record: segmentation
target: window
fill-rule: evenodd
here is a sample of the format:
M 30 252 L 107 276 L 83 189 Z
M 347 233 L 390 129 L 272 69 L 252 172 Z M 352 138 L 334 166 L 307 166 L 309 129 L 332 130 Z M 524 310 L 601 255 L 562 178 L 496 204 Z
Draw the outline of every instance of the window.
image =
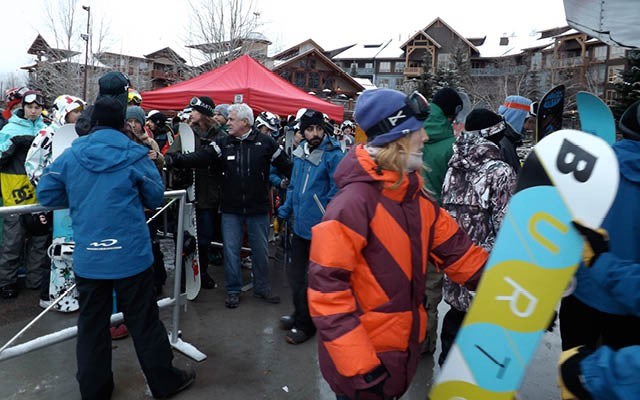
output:
M 534 53 L 531 58 L 531 69 L 534 70 L 538 70 L 541 68 L 542 58 L 542 53 Z
M 384 61 L 379 63 L 379 72 L 391 72 L 391 62 L 387 61 Z
M 316 89 L 320 88 L 320 74 L 317 72 L 310 72 L 308 75 L 308 87 L 311 88 Z
M 451 63 L 450 54 L 438 54 L 437 61 L 437 63 L 438 67 L 443 68 L 449 68 Z
M 624 58 L 625 56 L 625 48 L 621 47 L 613 46 L 611 46 L 610 49 L 609 59 Z
M 294 81 L 294 85 L 300 88 L 305 88 L 306 86 L 306 73 L 302 72 L 296 72 L 295 74 Z
M 614 104 L 616 99 L 617 99 L 617 94 L 615 90 L 607 90 L 605 94 L 605 101 L 607 105 L 612 105 Z
M 403 62 L 395 62 L 394 67 L 394 72 L 398 72 L 402 73 L 403 72 L 405 67 L 405 63 Z
M 607 47 L 605 46 L 600 46 L 593 48 L 593 59 L 596 60 L 606 60 L 607 56 Z
M 622 66 L 610 66 L 608 69 L 608 78 L 607 78 L 609 83 L 615 83 L 621 74 L 622 74 L 623 68 Z
M 373 63 L 370 63 L 368 62 L 364 64 L 364 68 L 367 69 L 373 69 Z
M 387 79 L 380 79 L 378 82 L 377 87 L 380 88 L 388 88 L 389 86 L 389 80 Z

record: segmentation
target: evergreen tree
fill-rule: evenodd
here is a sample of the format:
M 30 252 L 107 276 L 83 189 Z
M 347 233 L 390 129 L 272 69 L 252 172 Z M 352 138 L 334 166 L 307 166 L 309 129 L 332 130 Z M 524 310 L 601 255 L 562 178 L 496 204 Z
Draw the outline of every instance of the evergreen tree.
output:
M 417 89 L 425 98 L 430 99 L 434 91 L 434 77 L 431 72 L 432 64 L 432 56 L 429 51 L 425 51 L 425 54 L 422 60 L 422 72 L 418 80 L 418 85 Z
M 616 100 L 612 108 L 615 118 L 619 119 L 623 112 L 634 102 L 640 99 L 640 50 L 628 50 L 626 58 L 627 60 L 625 69 L 620 76 L 621 80 L 614 85 L 617 93 Z

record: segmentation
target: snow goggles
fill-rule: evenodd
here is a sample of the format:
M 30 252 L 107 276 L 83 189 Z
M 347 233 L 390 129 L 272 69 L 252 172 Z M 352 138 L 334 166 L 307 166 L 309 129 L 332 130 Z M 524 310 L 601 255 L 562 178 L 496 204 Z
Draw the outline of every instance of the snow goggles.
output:
M 192 107 L 200 107 L 210 111 L 210 112 L 212 116 L 214 112 L 214 108 L 210 105 L 201 101 L 198 97 L 194 97 L 190 100 L 189 105 Z
M 389 132 L 395 127 L 401 124 L 412 117 L 422 122 L 426 120 L 430 113 L 429 103 L 423 95 L 416 91 L 414 91 L 405 98 L 404 101 L 405 105 L 400 109 L 395 111 L 367 130 L 367 136 L 375 136 Z
M 478 134 L 482 137 L 487 138 L 499 133 L 506 129 L 506 125 L 504 121 L 504 120 L 492 126 L 478 130 L 472 131 L 467 131 L 470 133 Z
M 26 95 L 25 95 L 22 100 L 23 104 L 28 104 L 35 103 L 43 107 L 45 106 L 44 98 L 42 94 L 40 93 L 30 93 Z

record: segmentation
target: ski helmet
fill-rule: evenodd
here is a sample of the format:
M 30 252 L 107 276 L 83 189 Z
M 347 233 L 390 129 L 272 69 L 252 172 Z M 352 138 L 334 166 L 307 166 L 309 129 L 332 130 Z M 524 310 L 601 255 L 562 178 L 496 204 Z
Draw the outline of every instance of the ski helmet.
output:
M 142 101 L 142 97 L 139 92 L 135 89 L 130 87 L 129 89 L 128 87 L 128 95 L 127 99 L 128 101 L 128 105 L 140 105 Z
M 255 125 L 258 129 L 262 126 L 266 126 L 270 131 L 275 132 L 279 132 L 280 123 L 279 118 L 274 114 L 268 111 L 263 111 L 257 116 Z
M 341 124 L 340 129 L 341 131 L 345 129 L 346 128 L 350 128 L 353 130 L 355 130 L 355 125 L 352 121 L 348 120 L 346 120 Z
M 66 117 L 68 113 L 79 108 L 83 108 L 87 105 L 81 98 L 69 95 L 61 95 L 56 98 L 52 107 L 52 120 L 56 123 L 63 126 L 66 122 Z
M 622 133 L 624 138 L 632 140 L 640 141 L 640 99 L 626 109 L 620 119 L 619 124 L 619 128 Z

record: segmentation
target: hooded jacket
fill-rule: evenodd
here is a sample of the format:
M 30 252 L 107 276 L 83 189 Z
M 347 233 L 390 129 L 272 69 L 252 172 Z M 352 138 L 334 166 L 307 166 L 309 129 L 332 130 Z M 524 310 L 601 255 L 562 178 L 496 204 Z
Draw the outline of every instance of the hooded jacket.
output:
M 635 263 L 635 269 L 640 263 L 640 247 L 637 242 L 640 237 L 640 209 L 638 205 L 640 201 L 640 141 L 623 139 L 612 146 L 619 163 L 620 178 L 618 190 L 615 200 L 601 226 L 609 233 L 610 253 L 615 257 Z M 628 304 L 624 304 L 607 294 L 607 289 L 594 272 L 596 268 L 587 268 L 580 266 L 576 276 L 578 282 L 573 295 L 584 303 L 603 312 L 621 315 L 628 315 Z M 638 296 L 638 289 L 630 286 L 628 290 L 633 291 L 633 295 Z M 600 265 L 603 261 L 598 258 L 597 265 L 606 269 L 606 265 Z
M 25 171 L 25 161 L 27 153 L 36 134 L 45 127 L 42 116 L 33 121 L 24 118 L 24 114 L 22 109 L 18 109 L 13 112 L 8 124 L 4 126 L 0 133 L 0 180 L 3 203 L 5 206 L 34 204 L 36 200 L 34 189 L 28 178 Z
M 421 190 L 422 178 L 418 172 L 407 174 L 397 189 L 391 187 L 398 177 L 398 173 L 384 170 L 378 171 L 377 164 L 362 145 L 358 145 L 347 154 L 337 168 L 334 178 L 339 191 L 329 205 L 321 223 L 313 227 L 310 256 L 308 297 L 310 313 L 318 330 L 319 363 L 324 377 L 336 393 L 355 398 L 356 392 L 376 385 L 383 381 L 385 398 L 399 396 L 406 391 L 416 370 L 426 332 L 425 288 L 427 261 L 431 261 L 455 281 L 474 287 L 488 254 L 473 244 L 452 218 Z
M 433 195 L 441 205 L 441 192 L 445 174 L 447 170 L 447 164 L 453 153 L 452 147 L 455 140 L 452 124 L 446 117 L 441 108 L 435 104 L 430 104 L 431 113 L 423 125 L 429 138 L 423 149 L 423 161 L 427 169 L 423 173 L 426 187 Z
M 493 248 L 496 236 L 506 211 L 507 204 L 515 187 L 516 175 L 512 168 L 501 160 L 498 146 L 476 134 L 463 132 L 453 146 L 453 153 L 444 181 L 442 193 L 442 205 L 458 223 L 475 244 L 489 251 Z M 444 290 L 444 300 L 459 311 L 467 311 L 472 297 L 468 290 L 445 277 Z
M 287 189 L 286 201 L 278 210 L 278 216 L 284 219 L 294 216 L 293 230 L 295 234 L 307 240 L 311 240 L 311 228 L 321 221 L 323 215 L 314 198 L 315 194 L 325 209 L 337 191 L 334 181 L 333 176 L 337 166 L 344 156 L 339 142 L 333 139 L 326 134 L 320 145 L 309 154 L 305 150 L 308 146 L 307 141 L 303 141 L 293 152 L 293 168 L 290 183 Z
M 132 276 L 149 268 L 153 261 L 150 238 L 144 214 L 144 208 L 154 209 L 163 203 L 164 186 L 158 170 L 148 157 L 146 148 L 134 142 L 121 132 L 111 128 L 98 126 L 91 134 L 79 138 L 44 171 L 37 189 L 38 200 L 45 206 L 69 206 L 75 242 L 74 256 L 74 271 L 80 277 L 92 279 L 119 279 Z

